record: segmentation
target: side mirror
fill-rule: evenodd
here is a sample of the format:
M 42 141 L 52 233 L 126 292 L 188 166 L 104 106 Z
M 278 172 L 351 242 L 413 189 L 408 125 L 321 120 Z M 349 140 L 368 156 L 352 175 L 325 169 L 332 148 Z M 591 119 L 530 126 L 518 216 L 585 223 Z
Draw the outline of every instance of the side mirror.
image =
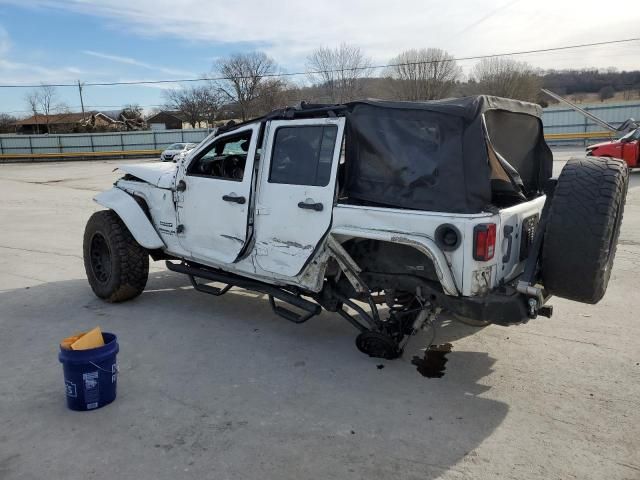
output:
M 184 180 L 180 180 L 177 184 L 176 187 L 176 191 L 179 192 L 184 192 L 186 189 L 186 184 Z

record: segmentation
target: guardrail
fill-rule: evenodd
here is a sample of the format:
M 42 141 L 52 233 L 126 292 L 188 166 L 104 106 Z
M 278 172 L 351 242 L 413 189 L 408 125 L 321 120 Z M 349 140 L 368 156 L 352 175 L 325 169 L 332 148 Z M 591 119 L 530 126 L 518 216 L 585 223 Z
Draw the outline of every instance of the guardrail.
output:
M 115 157 L 138 157 L 159 156 L 163 150 L 137 150 L 119 151 L 79 152 L 55 153 L 32 154 L 26 153 L 20 153 L 0 154 L 0 163 L 11 161 L 27 161 L 76 159 L 91 159 Z
M 544 136 L 546 140 L 575 140 L 598 139 L 613 139 L 617 136 L 613 132 L 603 131 L 598 132 L 587 132 L 569 133 L 545 134 Z

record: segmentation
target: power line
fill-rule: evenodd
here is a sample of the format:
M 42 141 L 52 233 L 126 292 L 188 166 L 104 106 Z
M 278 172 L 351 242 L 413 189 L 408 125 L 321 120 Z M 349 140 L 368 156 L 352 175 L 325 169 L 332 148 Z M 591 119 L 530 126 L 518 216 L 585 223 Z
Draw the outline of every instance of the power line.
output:
M 423 65 L 437 63 L 456 61 L 479 60 L 487 58 L 523 55 L 538 53 L 544 53 L 581 48 L 633 42 L 640 41 L 640 37 L 624 39 L 580 44 L 547 48 L 471 56 L 454 58 L 442 60 L 433 60 L 387 64 L 381 65 L 353 67 L 332 70 L 330 69 L 299 72 L 277 73 L 271 73 L 249 77 L 233 77 L 233 79 L 287 77 L 349 71 L 356 71 L 403 66 Z M 128 81 L 98 82 L 85 82 L 82 86 L 112 86 L 166 84 L 209 81 L 230 80 L 230 77 L 200 77 L 202 78 L 150 80 Z M 0 88 L 38 88 L 43 86 L 54 87 L 77 87 L 77 83 L 50 83 L 52 84 L 22 85 L 18 84 L 0 85 Z

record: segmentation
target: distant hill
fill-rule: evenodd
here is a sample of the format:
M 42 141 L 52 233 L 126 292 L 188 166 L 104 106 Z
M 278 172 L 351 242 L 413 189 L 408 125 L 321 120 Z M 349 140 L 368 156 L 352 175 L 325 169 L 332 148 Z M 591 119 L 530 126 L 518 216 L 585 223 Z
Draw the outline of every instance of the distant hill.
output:
M 611 86 L 617 92 L 629 91 L 640 95 L 640 71 L 621 72 L 613 70 L 602 71 L 594 70 L 574 70 L 554 71 L 544 71 L 543 78 L 544 87 L 562 95 L 571 95 L 579 93 L 592 94 L 598 94 L 603 88 Z

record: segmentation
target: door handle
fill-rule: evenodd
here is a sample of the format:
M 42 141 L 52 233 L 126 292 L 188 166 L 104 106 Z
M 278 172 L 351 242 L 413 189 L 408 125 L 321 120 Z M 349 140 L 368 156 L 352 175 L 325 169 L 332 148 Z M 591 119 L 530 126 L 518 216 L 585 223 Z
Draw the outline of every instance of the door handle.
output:
M 225 195 L 221 198 L 225 201 L 232 202 L 239 204 L 245 204 L 246 200 L 244 196 L 226 195 Z
M 323 204 L 321 203 L 316 203 L 298 202 L 298 207 L 302 209 L 308 209 L 313 210 L 318 212 L 323 210 Z

